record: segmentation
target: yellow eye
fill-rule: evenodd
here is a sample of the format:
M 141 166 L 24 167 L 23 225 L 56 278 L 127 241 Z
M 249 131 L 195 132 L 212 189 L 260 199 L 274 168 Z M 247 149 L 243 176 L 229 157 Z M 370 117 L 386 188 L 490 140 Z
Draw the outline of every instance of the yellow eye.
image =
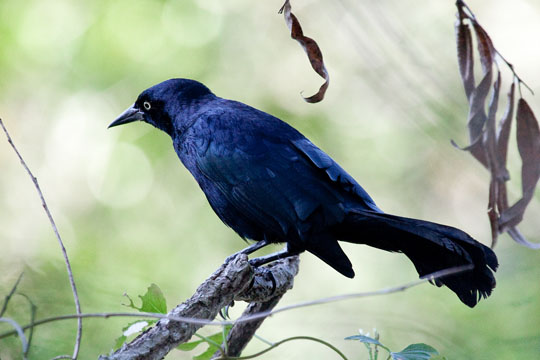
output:
M 146 110 L 150 110 L 151 108 L 151 104 L 147 101 L 146 100 L 143 104 L 143 105 Z

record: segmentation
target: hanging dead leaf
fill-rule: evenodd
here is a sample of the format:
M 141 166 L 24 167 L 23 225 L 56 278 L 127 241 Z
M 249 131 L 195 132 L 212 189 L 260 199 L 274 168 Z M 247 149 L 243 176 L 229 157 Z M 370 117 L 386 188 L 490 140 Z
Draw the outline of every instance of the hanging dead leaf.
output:
M 304 97 L 304 100 L 309 103 L 317 103 L 324 99 L 325 93 L 329 85 L 329 75 L 324 64 L 321 50 L 315 41 L 308 37 L 304 36 L 303 31 L 299 22 L 295 15 L 291 11 L 290 1 L 286 0 L 279 12 L 284 14 L 285 21 L 291 33 L 291 38 L 297 41 L 302 47 L 306 53 L 313 69 L 318 74 L 325 79 L 325 81 L 316 94 L 309 97 Z
M 492 177 L 490 184 L 488 206 L 488 217 L 490 221 L 490 225 L 492 236 L 492 243 L 491 247 L 495 246 L 497 242 L 499 233 L 499 215 L 497 211 L 498 189 L 497 183 Z
M 517 225 L 522 219 L 527 206 L 533 197 L 536 186 L 540 177 L 540 132 L 538 123 L 533 113 L 528 104 L 523 98 L 518 101 L 516 120 L 517 128 L 516 134 L 519 152 L 522 159 L 522 198 L 513 205 L 504 211 L 501 215 L 500 227 L 504 228 L 511 227 Z
M 471 94 L 475 87 L 474 72 L 473 45 L 471 32 L 469 24 L 464 23 L 464 15 L 462 11 L 459 11 L 459 16 L 455 26 L 458 60 L 460 73 L 465 90 L 466 95 L 469 100 Z
M 509 174 L 507 168 L 506 169 L 508 147 L 511 125 L 513 116 L 515 84 L 513 82 L 508 93 L 508 100 L 506 109 L 504 114 L 500 121 L 498 130 L 497 135 L 497 155 L 500 160 L 501 167 L 503 180 L 508 181 L 509 179 Z
M 479 84 L 473 91 L 469 99 L 469 107 L 468 124 L 469 136 L 471 143 L 468 150 L 473 156 L 487 168 L 488 168 L 488 162 L 484 148 L 483 141 L 479 141 L 476 139 L 481 139 L 484 135 L 484 128 L 487 118 L 485 111 L 485 102 L 491 86 L 492 73 L 489 71 L 484 76 L 482 80 Z
M 478 42 L 478 48 L 479 56 L 482 68 L 484 74 L 488 73 L 492 69 L 493 61 L 495 53 L 493 45 L 491 39 L 485 30 L 473 19 L 473 27 L 475 31 Z
M 507 231 L 514 240 L 518 243 L 532 249 L 539 250 L 540 248 L 540 243 L 533 243 L 526 240 L 525 238 L 517 228 L 513 227 L 507 230 Z
M 501 77 L 500 70 L 497 73 L 497 78 L 493 85 L 492 95 L 488 107 L 488 114 L 486 122 L 486 130 L 484 134 L 484 141 L 485 149 L 491 175 L 493 180 L 497 180 L 500 176 L 500 161 L 497 150 L 496 125 L 496 115 L 498 106 Z
M 497 210 L 498 196 L 498 185 L 499 161 L 497 154 L 497 145 L 495 120 L 497 111 L 501 78 L 499 70 L 497 73 L 497 78 L 494 84 L 491 98 L 488 107 L 488 114 L 486 124 L 486 130 L 484 133 L 483 144 L 491 176 L 488 206 L 488 216 L 490 221 L 492 236 L 492 247 L 496 244 L 499 231 L 499 224 L 498 226 L 499 215 Z
M 522 98 L 518 101 L 516 121 L 517 125 L 517 130 L 516 134 L 519 153 L 522 159 L 522 185 L 523 195 L 528 194 L 531 198 L 540 176 L 540 132 L 539 125 L 528 103 Z
M 510 179 L 507 167 L 507 158 L 509 143 L 509 138 L 514 110 L 515 86 L 526 85 L 516 73 L 513 67 L 495 48 L 490 37 L 463 0 L 457 0 L 458 18 L 456 25 L 456 38 L 460 73 L 469 102 L 468 129 L 471 144 L 465 148 L 485 167 L 489 170 L 491 175 L 489 191 L 488 212 L 492 233 L 492 246 L 494 246 L 500 233 L 506 231 L 516 242 L 532 248 L 540 248 L 540 244 L 533 244 L 527 241 L 515 226 L 522 221 L 527 206 L 533 197 L 540 177 L 540 132 L 537 120 L 526 101 L 521 97 L 518 102 L 516 116 L 518 149 L 522 160 L 522 198 L 509 207 L 506 183 Z M 513 74 L 514 80 L 508 92 L 508 103 L 497 130 L 495 122 L 502 78 L 498 69 L 486 115 L 486 101 L 492 81 L 492 74 L 495 58 L 505 63 Z M 483 78 L 476 88 L 472 71 L 474 70 L 473 48 L 471 36 L 471 24 L 476 36 L 478 56 L 482 68 Z

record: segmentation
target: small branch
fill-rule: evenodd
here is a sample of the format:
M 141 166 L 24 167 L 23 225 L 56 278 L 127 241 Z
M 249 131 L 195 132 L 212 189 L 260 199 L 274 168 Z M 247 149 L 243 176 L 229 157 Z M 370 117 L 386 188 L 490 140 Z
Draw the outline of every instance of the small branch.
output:
M 339 349 L 327 342 L 320 339 L 308 336 L 294 336 L 296 337 L 291 337 L 280 341 L 273 344 L 269 347 L 257 353 L 247 356 L 236 357 L 216 358 L 216 360 L 226 359 L 233 360 L 244 360 L 256 358 L 273 349 L 285 343 L 290 341 L 303 340 L 307 340 L 319 343 L 324 345 L 332 350 L 340 356 L 344 360 L 349 360 Z
M 405 284 L 373 291 L 347 294 L 322 298 L 318 299 L 285 306 L 272 311 L 262 312 L 241 318 L 235 321 L 235 323 L 240 323 L 249 322 L 254 320 L 263 318 L 282 312 L 298 308 L 341 301 L 351 299 L 376 296 L 384 295 L 394 293 L 401 292 L 413 287 L 420 285 L 426 282 L 430 282 L 439 278 L 464 272 L 469 271 L 473 269 L 473 265 L 465 265 L 441 270 L 425 276 L 418 280 Z
M 35 321 L 30 324 L 20 327 L 24 330 L 30 329 L 42 325 L 58 321 L 78 319 L 81 318 L 102 318 L 106 319 L 116 317 L 123 317 L 128 318 L 132 317 L 140 319 L 150 318 L 155 319 L 167 319 L 173 321 L 182 322 L 204 326 L 217 326 L 232 325 L 234 321 L 224 321 L 222 322 L 198 319 L 191 318 L 187 317 L 169 316 L 165 314 L 141 312 L 137 313 L 133 312 L 119 312 L 115 313 L 112 312 L 108 313 L 92 313 L 72 314 L 55 316 L 42 319 Z M 15 335 L 18 333 L 14 330 L 0 334 L 0 339 Z
M 34 323 L 37 310 L 37 307 L 26 294 L 22 293 L 19 292 L 18 294 L 26 299 L 30 306 L 30 323 L 28 339 L 28 345 L 27 352 L 23 355 L 27 356 L 28 352 L 30 349 L 33 337 L 34 329 Z
M 237 320 L 229 333 L 225 344 L 222 349 L 214 354 L 213 358 L 218 358 L 225 354 L 228 356 L 239 356 L 243 350 L 251 340 L 260 326 L 267 317 L 263 317 L 249 322 L 243 322 L 242 319 L 259 313 L 270 312 L 278 303 L 285 292 L 292 287 L 292 281 L 298 272 L 299 268 L 299 257 L 295 256 L 281 260 L 285 263 L 272 263 L 265 268 L 269 271 L 255 275 L 253 285 L 250 290 L 238 295 L 235 300 L 242 300 L 251 301 L 238 321 Z M 282 271 L 274 271 L 281 267 Z M 275 289 L 283 289 L 278 291 Z
M 14 295 L 17 288 L 21 280 L 24 273 L 22 272 L 19 276 L 11 290 L 9 294 L 7 295 L 6 296 L 4 302 L 0 311 L 0 317 L 2 317 L 7 309 L 8 304 L 12 296 Z M 1 122 L 1 118 L 0 120 Z
M 212 359 L 217 359 L 222 358 L 223 354 L 225 354 L 229 357 L 235 357 L 239 356 L 247 345 L 251 340 L 260 326 L 267 317 L 263 317 L 249 322 L 238 322 L 233 326 L 228 335 L 226 341 L 227 345 L 227 349 L 222 348 L 222 350 L 215 353 Z M 281 299 L 283 295 L 279 295 L 265 302 L 256 302 L 250 303 L 242 315 L 240 319 L 251 316 L 251 315 L 266 312 L 270 312 L 278 303 Z
M 218 322 L 212 321 L 222 308 L 230 304 L 235 300 L 254 301 L 268 301 L 279 297 L 292 287 L 294 277 L 298 270 L 298 258 L 289 258 L 278 261 L 267 267 L 253 269 L 250 265 L 246 255 L 240 254 L 230 258 L 200 286 L 192 297 L 172 310 L 165 318 L 161 320 L 152 328 L 140 335 L 128 344 L 124 344 L 122 348 L 110 355 L 102 355 L 99 360 L 142 359 L 161 359 L 180 343 L 188 341 L 198 329 L 207 324 L 230 324 L 234 322 Z M 192 319 L 199 323 L 191 322 Z M 190 321 L 182 321 L 184 318 Z M 179 322 L 176 318 L 181 318 Z
M 39 185 L 38 181 L 29 168 L 14 144 L 1 118 L 0 119 L 0 125 L 5 133 L 9 144 L 10 144 L 20 161 L 22 165 L 30 177 L 40 198 L 43 207 L 45 211 L 61 248 L 66 266 L 72 291 L 74 297 L 76 312 L 79 316 L 81 313 L 81 307 L 70 263 L 67 253 L 55 222 L 49 209 Z M 78 324 L 76 340 L 72 357 L 75 360 L 78 356 L 81 341 L 82 331 L 82 318 L 78 317 Z
M 18 335 L 22 345 L 23 358 L 26 359 L 26 355 L 28 351 L 28 344 L 25 334 L 24 336 L 24 331 L 22 327 L 15 321 L 9 318 L 4 318 L 0 317 L 0 322 L 5 322 L 10 324 L 15 330 Z

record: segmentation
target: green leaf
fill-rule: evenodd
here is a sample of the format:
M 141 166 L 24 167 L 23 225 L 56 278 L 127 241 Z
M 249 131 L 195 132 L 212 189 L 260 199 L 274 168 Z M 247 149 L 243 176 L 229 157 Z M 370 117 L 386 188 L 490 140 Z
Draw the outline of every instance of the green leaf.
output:
M 141 310 L 137 307 L 136 307 L 133 301 L 130 296 L 126 293 L 124 293 L 124 296 L 129 300 L 129 304 L 121 304 L 124 306 L 138 310 Z
M 166 302 L 165 298 L 161 290 L 157 285 L 152 283 L 148 288 L 145 294 L 139 297 L 142 302 L 141 308 L 136 306 L 131 298 L 128 294 L 124 294 L 127 298 L 129 300 L 129 304 L 124 304 L 124 306 L 135 309 L 141 312 L 147 312 L 165 314 L 167 313 L 167 309 Z
M 124 343 L 127 339 L 127 337 L 123 335 L 122 335 L 116 339 L 115 342 L 113 349 L 116 350 L 118 350 Z
M 224 342 L 224 334 L 226 339 L 226 337 L 233 325 L 225 325 L 225 332 L 221 331 L 217 333 L 213 334 L 202 339 L 186 343 L 181 344 L 176 348 L 183 351 L 190 351 L 194 349 L 199 345 L 204 343 L 209 345 L 208 346 L 207 350 L 202 353 L 198 355 L 193 357 L 194 360 L 208 360 L 212 357 L 215 352 L 219 350 L 220 345 Z
M 167 307 L 165 298 L 162 292 L 159 287 L 155 284 L 151 284 L 146 293 L 142 296 L 139 295 L 142 301 L 142 305 L 140 309 L 141 312 L 149 312 L 165 314 L 167 313 Z
M 363 343 L 366 343 L 375 344 L 379 346 L 383 346 L 379 341 L 373 338 L 363 335 L 355 335 L 347 337 L 346 336 L 345 340 L 357 340 Z
M 363 335 L 354 335 L 352 336 L 346 337 L 345 340 L 357 340 L 365 344 L 373 344 L 379 346 L 384 349 L 390 352 L 390 349 L 382 344 L 376 339 Z
M 221 344 L 223 343 L 224 339 L 223 335 L 224 335 L 223 331 L 216 333 L 207 337 L 207 339 L 216 343 Z M 225 325 L 225 336 L 227 336 L 227 335 L 230 330 L 232 326 L 231 325 L 227 325 L 226 327 Z
M 177 346 L 177 349 L 184 351 L 190 351 L 194 349 L 200 344 L 204 342 L 204 340 L 196 340 L 198 341 L 194 341 L 181 344 Z
M 219 350 L 219 348 L 214 345 L 210 345 L 206 351 L 201 354 L 197 356 L 193 357 L 193 360 L 210 360 L 215 352 Z
M 438 351 L 432 347 L 428 345 L 422 343 L 412 344 L 408 346 L 400 352 L 391 352 L 392 360 L 428 360 L 433 358 L 431 357 L 439 355 Z

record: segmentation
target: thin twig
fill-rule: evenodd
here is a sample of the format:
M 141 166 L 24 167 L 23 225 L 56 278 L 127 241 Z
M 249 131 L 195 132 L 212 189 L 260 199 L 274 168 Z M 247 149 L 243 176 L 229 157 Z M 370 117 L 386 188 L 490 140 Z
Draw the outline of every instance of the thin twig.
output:
M 115 313 L 111 312 L 112 313 L 90 313 L 72 314 L 62 315 L 41 319 L 33 322 L 33 325 L 29 324 L 22 327 L 23 330 L 52 322 L 66 320 L 82 318 L 101 318 L 124 317 L 148 318 L 165 319 L 192 324 L 216 326 L 229 325 L 233 324 L 235 321 L 226 321 L 220 322 L 200 319 L 187 317 L 172 316 L 168 316 L 165 314 L 141 312 L 137 313 L 123 312 L 119 312 Z M 16 334 L 16 331 L 11 331 L 0 334 L 0 339 Z
M 25 272 L 21 272 L 21 273 L 16 281 L 9 294 L 7 295 L 6 296 L 1 310 L 0 311 L 0 317 L 2 317 L 7 309 L 8 304 L 12 296 L 14 295 L 17 288 L 21 280 L 24 273 Z M 1 118 L 0 120 L 1 122 Z
M 274 344 L 273 343 L 257 334 L 254 334 L 254 337 L 258 339 L 260 341 L 270 346 Z
M 67 253 L 55 222 L 49 209 L 39 185 L 38 181 L 29 168 L 14 144 L 1 118 L 0 119 L 0 124 L 6 135 L 8 141 L 19 159 L 21 163 L 33 182 L 42 204 L 58 241 L 64 258 L 75 303 L 76 311 L 78 315 L 82 314 L 78 295 L 71 267 Z M 82 317 L 78 317 L 78 322 L 77 335 L 72 357 L 73 359 L 77 359 L 81 342 L 82 330 Z
M 439 278 L 471 270 L 475 266 L 471 265 L 465 265 L 446 269 L 427 275 L 420 279 L 406 284 L 397 286 L 384 288 L 379 290 L 367 292 L 353 293 L 317 299 L 315 300 L 303 302 L 282 307 L 272 311 L 259 313 L 236 320 L 236 322 L 245 322 L 273 315 L 282 312 L 298 308 L 306 307 L 321 304 L 325 304 L 345 300 L 357 298 L 376 296 L 389 294 L 404 291 L 408 289 Z
M 216 348 L 220 348 L 221 344 L 222 343 L 218 343 L 210 338 L 202 335 L 198 333 L 194 333 L 194 337 L 195 336 L 208 343 L 216 347 Z
M 225 357 L 217 358 L 216 360 L 224 359 L 239 360 L 243 360 L 252 359 L 258 357 L 263 354 L 277 347 L 278 346 L 290 341 L 299 340 L 308 340 L 320 343 L 328 347 L 338 354 L 343 360 L 348 360 L 348 358 L 338 349 L 334 346 L 327 342 L 317 338 L 308 336 L 294 336 L 296 337 L 291 337 L 280 341 L 273 344 L 269 347 L 257 353 L 248 356 L 232 357 L 229 356 Z
M 35 316 L 37 311 L 37 307 L 26 294 L 18 292 L 20 293 L 17 294 L 25 298 L 28 302 L 30 306 L 30 324 L 28 339 L 28 347 L 26 353 L 24 354 L 26 357 L 31 347 L 33 337 L 34 329 L 33 325 L 35 320 Z
M 22 327 L 15 321 L 9 318 L 1 318 L 0 316 L 0 322 L 5 322 L 10 324 L 16 330 L 14 330 L 19 337 L 22 345 L 23 354 L 23 358 L 26 359 L 26 354 L 28 350 L 28 343 L 24 334 L 24 331 Z
M 421 279 L 400 286 L 389 287 L 374 291 L 348 294 L 324 298 L 290 305 L 268 312 L 263 312 L 246 317 L 233 321 L 215 321 L 186 317 L 172 316 L 168 316 L 164 314 L 143 312 L 137 313 L 122 312 L 114 313 L 93 313 L 73 314 L 51 317 L 35 321 L 33 325 L 36 326 L 56 321 L 80 318 L 94 318 L 127 317 L 150 318 L 165 319 L 192 324 L 212 326 L 222 326 L 251 321 L 269 316 L 286 311 L 309 306 L 334 302 L 356 298 L 384 295 L 403 291 L 422 284 L 431 280 L 467 271 L 472 269 L 472 265 L 467 265 L 441 270 L 426 276 Z M 0 339 L 16 334 L 15 330 L 7 333 L 0 334 Z M 27 325 L 21 328 L 25 330 L 31 327 L 31 325 Z
M 222 347 L 220 347 L 219 352 L 214 353 L 211 359 L 214 360 L 223 357 L 224 354 L 230 357 L 235 357 L 240 356 L 245 348 L 255 335 L 259 328 L 266 319 L 267 318 L 263 318 L 247 322 L 236 322 L 231 328 L 224 342 Z M 278 304 L 282 297 L 282 294 L 263 302 L 250 302 L 239 319 L 250 316 L 250 315 L 272 310 Z M 268 345 L 272 346 L 274 344 L 270 342 Z
M 512 63 L 511 63 L 495 48 L 494 47 L 495 52 L 500 59 L 507 65 L 513 74 L 513 76 L 516 80 L 518 82 L 518 86 L 520 91 L 520 97 L 522 97 L 521 94 L 521 89 L 520 87 L 522 83 L 531 93 L 533 95 L 535 94 L 531 87 L 517 74 Z

